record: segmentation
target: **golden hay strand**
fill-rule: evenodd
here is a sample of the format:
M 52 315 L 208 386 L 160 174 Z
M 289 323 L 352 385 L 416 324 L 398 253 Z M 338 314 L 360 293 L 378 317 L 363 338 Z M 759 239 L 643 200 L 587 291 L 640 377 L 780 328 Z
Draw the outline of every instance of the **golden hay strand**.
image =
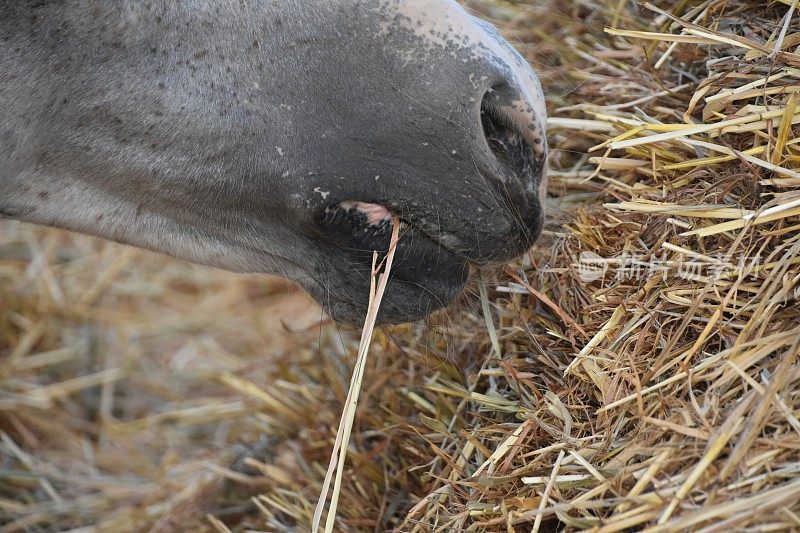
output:
M 366 366 L 366 362 L 382 300 L 386 290 L 393 263 L 398 242 L 401 223 L 396 217 L 392 223 L 393 227 L 389 247 L 384 261 L 378 264 L 378 252 L 373 252 L 373 259 L 368 309 L 359 344 L 359 351 L 345 404 L 330 461 L 312 523 L 312 531 L 316 533 L 319 529 L 320 522 L 327 500 L 331 478 L 335 475 L 333 490 L 326 520 L 325 531 L 329 533 L 333 531 L 341 488 L 341 482 L 354 421 Z M 378 272 L 379 266 L 383 266 L 383 273 Z

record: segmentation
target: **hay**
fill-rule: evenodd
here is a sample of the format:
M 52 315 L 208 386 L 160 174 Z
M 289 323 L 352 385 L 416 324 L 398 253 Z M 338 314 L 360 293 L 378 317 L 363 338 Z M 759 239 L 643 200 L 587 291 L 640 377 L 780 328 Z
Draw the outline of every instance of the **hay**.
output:
M 326 504 L 331 480 L 335 477 L 330 505 L 327 514 L 325 532 L 330 533 L 334 530 L 339 496 L 341 492 L 343 474 L 354 421 L 356 414 L 368 356 L 380 308 L 388 283 L 400 234 L 401 221 L 396 216 L 392 222 L 393 228 L 389 247 L 384 260 L 379 263 L 379 255 L 377 251 L 373 252 L 371 279 L 368 309 L 361 335 L 356 363 L 338 430 L 329 465 L 312 522 L 312 532 L 317 533 Z
M 800 24 L 796 1 L 665 0 L 653 6 L 620 0 L 554 0 L 538 2 L 470 4 L 499 21 L 542 73 L 551 108 L 553 213 L 545 238 L 522 263 L 485 277 L 486 298 L 473 295 L 432 323 L 377 332 L 366 374 L 339 505 L 341 531 L 703 530 L 745 529 L 755 531 L 800 529 L 800 290 L 800 148 L 798 107 Z M 0 531 L 85 529 L 89 531 L 194 530 L 308 531 L 358 346 L 356 335 L 328 325 L 316 330 L 317 311 L 299 294 L 279 283 L 204 271 L 112 245 L 13 224 L 0 228 L 0 455 Z M 288 329 L 275 317 L 290 315 Z

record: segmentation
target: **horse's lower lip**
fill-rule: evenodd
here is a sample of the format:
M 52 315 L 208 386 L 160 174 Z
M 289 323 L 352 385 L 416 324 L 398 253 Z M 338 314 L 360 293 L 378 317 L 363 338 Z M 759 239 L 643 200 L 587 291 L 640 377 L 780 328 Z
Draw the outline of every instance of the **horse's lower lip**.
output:
M 339 205 L 325 211 L 315 222 L 316 239 L 322 248 L 324 259 L 320 272 L 322 280 L 316 294 L 337 321 L 356 324 L 362 320 L 367 307 L 373 257 L 376 252 L 383 258 L 389 249 L 392 231 L 392 221 L 381 217 L 379 224 L 369 224 L 367 214 L 353 206 L 349 211 Z M 394 265 L 390 275 L 389 288 L 378 318 L 380 323 L 398 323 L 418 320 L 447 305 L 460 294 L 469 276 L 468 262 L 416 227 L 401 220 L 401 237 L 396 250 Z

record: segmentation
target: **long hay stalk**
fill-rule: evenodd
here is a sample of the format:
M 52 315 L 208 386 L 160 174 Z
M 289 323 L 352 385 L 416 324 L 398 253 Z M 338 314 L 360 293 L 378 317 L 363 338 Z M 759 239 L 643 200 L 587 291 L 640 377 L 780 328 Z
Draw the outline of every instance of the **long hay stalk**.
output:
M 389 279 L 398 241 L 401 224 L 399 219 L 394 219 L 391 238 L 385 261 L 378 265 L 378 253 L 374 251 L 368 310 L 362 331 L 356 363 L 338 430 L 330 461 L 312 523 L 312 531 L 317 533 L 327 498 L 331 479 L 335 472 L 335 479 L 325 527 L 325 533 L 331 533 L 334 528 L 342 481 L 342 476 L 361 389 L 368 355 L 377 318 Z M 378 270 L 379 266 L 383 268 L 382 274 Z

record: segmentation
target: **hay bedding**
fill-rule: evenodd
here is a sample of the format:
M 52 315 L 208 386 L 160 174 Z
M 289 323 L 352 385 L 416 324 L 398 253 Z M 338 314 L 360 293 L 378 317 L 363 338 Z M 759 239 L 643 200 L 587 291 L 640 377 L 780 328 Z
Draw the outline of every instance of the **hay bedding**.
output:
M 478 4 L 518 41 L 539 43 L 524 49 L 540 69 L 550 95 L 554 216 L 546 238 L 523 263 L 490 276 L 483 306 L 477 294 L 435 322 L 378 332 L 356 421 L 339 509 L 341 531 L 704 530 L 784 531 L 800 528 L 800 310 L 800 164 L 798 89 L 800 85 L 800 18 L 794 0 L 757 2 L 722 0 L 659 2 L 654 6 L 619 0 Z M 356 337 L 328 326 L 316 330 L 317 311 L 284 284 L 199 270 L 111 245 L 14 224 L 0 228 L 0 532 L 50 530 L 116 531 L 233 530 L 308 530 L 349 378 Z

